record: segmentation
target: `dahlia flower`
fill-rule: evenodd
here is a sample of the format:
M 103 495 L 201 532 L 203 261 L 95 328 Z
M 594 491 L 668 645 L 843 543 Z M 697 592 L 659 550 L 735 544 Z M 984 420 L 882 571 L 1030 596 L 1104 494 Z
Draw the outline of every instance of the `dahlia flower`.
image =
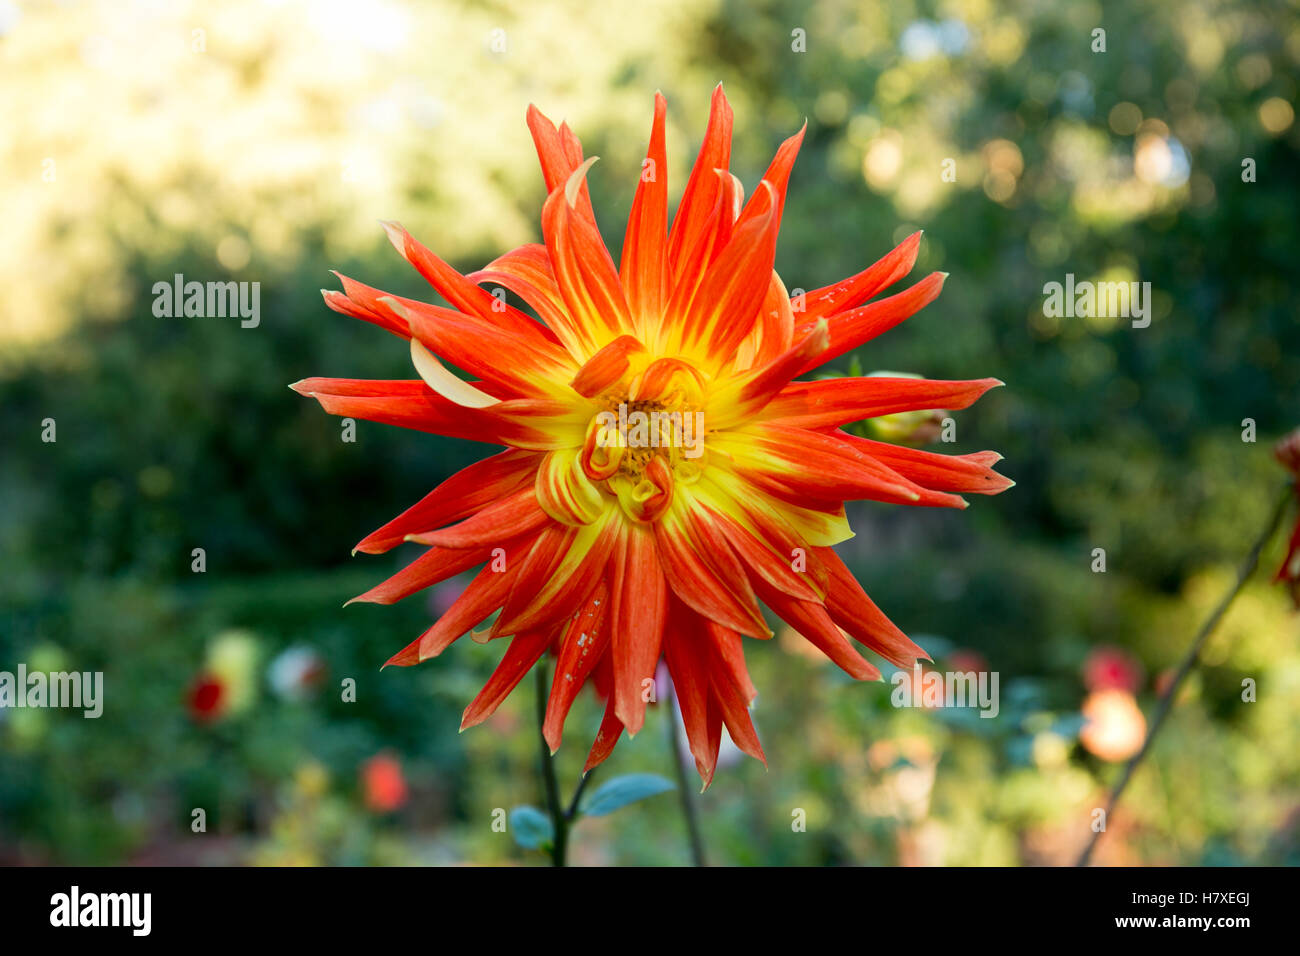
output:
M 996 494 L 1012 484 L 992 470 L 996 452 L 946 456 L 847 434 L 841 427 L 858 420 L 916 410 L 966 408 L 998 380 L 932 381 L 903 376 L 795 380 L 890 329 L 936 298 L 946 275 L 935 272 L 899 294 L 862 305 L 909 272 L 918 254 L 919 232 L 861 273 L 792 299 L 773 265 L 788 180 L 804 132 L 785 141 L 747 202 L 740 181 L 728 171 L 733 114 L 720 87 L 714 93 L 706 136 L 669 228 L 664 98 L 657 94 L 649 142 L 618 263 L 603 244 L 585 181 L 591 164 L 574 133 L 530 108 L 527 116 L 548 193 L 540 218 L 544 242 L 515 248 L 474 274 L 461 275 L 395 223 L 384 223 L 390 241 L 450 307 L 393 296 L 340 275 L 343 291 L 324 291 L 327 306 L 407 339 L 417 379 L 390 381 L 312 378 L 291 386 L 332 413 L 507 447 L 458 473 L 356 546 L 375 555 L 410 540 L 429 549 L 399 573 L 353 600 L 388 604 L 475 567 L 483 566 L 447 612 L 387 663 L 410 666 L 433 657 L 496 613 L 479 642 L 511 637 L 497 669 L 464 714 L 462 729 L 483 722 L 548 651 L 556 660 L 542 733 L 554 752 L 575 696 L 589 682 L 608 702 L 586 769 L 604 761 L 622 733 L 640 731 L 659 660 L 667 662 L 693 756 L 706 786 L 714 773 L 723 725 L 740 749 L 766 762 L 747 710 L 757 693 L 746 670 L 741 637 L 771 638 L 760 601 L 855 679 L 877 680 L 881 672 L 855 649 L 853 639 L 901 668 L 927 656 L 874 605 L 832 548 L 852 535 L 842 505 L 852 499 L 962 508 L 961 493 Z M 482 286 L 508 288 L 537 314 L 533 317 Z M 452 374 L 442 360 L 475 377 L 471 382 Z

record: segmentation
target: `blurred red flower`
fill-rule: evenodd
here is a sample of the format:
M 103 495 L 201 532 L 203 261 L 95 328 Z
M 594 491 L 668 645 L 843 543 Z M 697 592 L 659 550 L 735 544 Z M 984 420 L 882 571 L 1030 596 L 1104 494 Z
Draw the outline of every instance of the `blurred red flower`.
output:
M 366 807 L 377 813 L 387 813 L 397 810 L 406 803 L 409 793 L 400 761 L 393 755 L 380 753 L 366 761 L 361 770 L 361 779 Z
M 1135 657 L 1125 650 L 1111 646 L 1096 648 L 1087 655 L 1082 670 L 1083 682 L 1089 691 L 1121 690 L 1134 695 L 1142 685 L 1143 669 Z
M 1285 583 L 1290 592 L 1296 608 L 1300 610 L 1300 516 L 1289 540 L 1287 553 L 1275 577 L 1275 581 Z M 1298 480 L 1293 487 L 1300 501 L 1300 429 L 1296 429 L 1281 440 L 1275 447 L 1274 452 L 1276 459 Z
M 211 673 L 201 673 L 191 685 L 187 695 L 187 703 L 191 718 L 200 723 L 210 723 L 221 717 L 226 711 L 229 697 L 224 682 Z

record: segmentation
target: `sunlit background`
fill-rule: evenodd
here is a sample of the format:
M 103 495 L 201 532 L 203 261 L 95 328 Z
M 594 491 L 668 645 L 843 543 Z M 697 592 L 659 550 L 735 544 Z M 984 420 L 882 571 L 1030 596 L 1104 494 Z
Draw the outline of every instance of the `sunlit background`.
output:
M 955 451 L 1000 450 L 1017 488 L 960 512 L 851 505 L 856 537 L 841 550 L 877 602 L 946 669 L 998 672 L 1002 712 L 891 707 L 889 684 L 857 685 L 792 635 L 747 644 L 759 696 L 753 714 L 770 769 L 727 749 L 714 786 L 698 800 L 711 862 L 744 864 L 1061 864 L 1075 859 L 1122 763 L 1139 745 L 1156 695 L 1262 525 L 1284 480 L 1268 447 L 1300 418 L 1296 85 L 1300 16 L 1285 3 L 710 2 L 554 3 L 0 1 L 0 669 L 104 671 L 105 712 L 97 721 L 59 710 L 0 710 L 0 863 L 318 863 L 541 862 L 492 826 L 494 809 L 540 802 L 530 686 L 525 683 L 487 726 L 458 736 L 459 717 L 501 652 L 466 640 L 420 668 L 378 670 L 457 594 L 455 583 L 392 607 L 340 606 L 412 557 L 349 557 L 350 547 L 485 447 L 359 422 L 354 444 L 341 441 L 340 423 L 284 387 L 305 376 L 411 377 L 402 343 L 324 308 L 331 268 L 413 298 L 433 295 L 389 246 L 377 221 L 392 218 L 465 271 L 538 236 L 544 188 L 523 117 L 529 103 L 570 124 L 600 161 L 589 177 L 607 242 L 617 251 L 649 130 L 653 91 L 667 95 L 670 187 L 676 198 L 702 134 L 711 88 L 722 80 L 737 114 L 733 168 L 751 191 L 775 147 L 807 118 L 809 133 L 793 175 L 777 263 L 788 287 L 815 288 L 862 269 L 919 227 L 926 230 L 915 275 L 950 272 L 940 301 L 852 357 L 852 367 L 1008 382 L 958 419 Z M 1300 624 L 1262 572 L 1233 607 L 1106 832 L 1100 863 L 1300 863 Z M 582 863 L 678 863 L 689 859 L 675 798 L 665 795 L 577 827 L 572 857 Z M 261 320 L 155 317 L 151 288 L 174 277 L 261 282 Z M 1083 279 L 1151 282 L 1151 323 L 1045 316 L 1043 285 Z M 601 770 L 669 773 L 666 707 Z M 572 715 L 558 767 L 571 786 L 599 720 L 599 702 L 583 697 Z

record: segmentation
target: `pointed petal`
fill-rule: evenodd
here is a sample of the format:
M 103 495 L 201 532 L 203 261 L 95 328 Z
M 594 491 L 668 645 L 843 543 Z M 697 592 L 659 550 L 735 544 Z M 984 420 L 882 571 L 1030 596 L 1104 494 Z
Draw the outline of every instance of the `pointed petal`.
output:
M 557 130 L 554 124 L 534 106 L 530 105 L 527 112 L 527 124 L 534 140 L 548 194 L 566 183 L 574 171 L 583 164 L 582 147 L 567 126 L 562 126 L 563 133 Z M 577 213 L 593 221 L 594 215 L 585 183 L 579 192 Z
M 609 644 L 609 628 L 605 625 L 609 605 L 607 585 L 602 581 L 586 600 L 583 606 L 568 624 L 561 640 L 555 666 L 555 672 L 543 726 L 543 734 L 553 754 L 560 747 L 563 725 L 575 698 L 605 654 Z
M 380 314 L 353 301 L 340 291 L 322 289 L 321 293 L 327 306 L 336 312 L 374 324 L 402 338 L 410 338 L 410 333 L 407 324 L 388 314 Z
M 840 558 L 830 548 L 817 548 L 818 554 L 831 574 L 832 585 L 828 592 L 826 603 L 831 619 L 854 638 L 899 668 L 910 669 L 918 659 L 930 660 L 929 656 L 921 647 L 910 640 L 871 600 Z
M 771 184 L 775 193 L 775 218 L 778 229 L 783 210 L 789 178 L 807 129 L 807 121 L 801 129 L 782 143 L 762 178 Z M 742 212 L 737 222 L 737 228 L 754 218 L 762 214 L 757 202 L 757 192 Z
M 552 526 L 539 537 L 520 572 L 498 624 L 497 633 L 506 634 L 550 626 L 576 613 L 600 583 L 618 539 L 618 525 L 613 512 L 609 511 L 597 521 L 581 527 Z
M 798 600 L 760 580 L 755 582 L 760 597 L 771 609 L 848 674 L 856 679 L 873 681 L 882 679 L 880 671 L 859 654 L 841 632 L 822 605 L 818 602 Z
M 385 665 L 409 666 L 438 655 L 449 646 L 502 606 L 513 581 L 515 560 L 523 553 L 518 545 L 507 548 L 505 571 L 497 571 L 491 563 L 485 565 L 445 613 L 418 638 L 389 660 Z
M 467 277 L 477 283 L 494 283 L 515 293 L 537 312 L 548 331 L 561 341 L 571 356 L 580 354 L 578 333 L 555 278 L 546 246 L 541 244 L 526 244 L 500 257 Z
M 710 640 L 709 652 L 712 663 L 711 669 L 716 673 L 722 675 L 741 696 L 743 706 L 748 707 L 757 696 L 757 691 L 749 675 L 743 654 L 743 639 L 740 633 L 711 621 L 704 622 L 705 632 Z
M 809 358 L 824 351 L 829 341 L 826 320 L 820 320 L 795 346 L 745 374 L 737 375 L 709 393 L 706 409 L 706 420 L 714 431 L 730 428 L 752 417 L 787 386 L 795 375 L 799 374 Z
M 712 697 L 708 668 L 697 620 L 691 612 L 679 604 L 674 607 L 673 624 L 665 636 L 664 653 L 692 755 L 705 787 L 711 782 L 716 767 L 720 740 L 721 713 L 711 714 L 710 702 Z
M 473 375 L 511 389 L 517 395 L 542 394 L 555 391 L 555 384 L 570 375 L 575 363 L 561 347 L 547 342 L 530 342 L 501 329 L 489 321 L 412 300 L 401 299 L 384 294 L 377 297 L 372 304 L 377 310 L 395 315 L 407 324 L 414 340 Z
M 623 730 L 623 724 L 616 714 L 614 697 L 611 695 L 608 701 L 603 719 L 583 770 L 584 774 L 593 769 L 607 759 L 618 741 Z
M 434 288 L 453 308 L 461 313 L 490 322 L 505 334 L 536 345 L 554 344 L 557 340 L 548 330 L 514 307 L 502 302 L 468 278 L 462 275 L 412 237 L 397 222 L 382 222 L 384 229 L 394 247 Z
M 906 411 L 937 409 L 954 410 L 969 407 L 987 391 L 1005 383 L 993 378 L 965 381 L 951 381 L 882 377 L 862 377 L 791 383 L 760 413 L 763 419 L 807 429 L 832 428 L 849 422 Z
M 576 214 L 570 196 L 584 180 L 586 165 L 573 172 L 566 186 L 553 191 L 543 207 L 542 222 L 544 236 L 559 289 L 576 328 L 580 351 L 572 353 L 583 361 L 613 338 L 632 329 L 628 308 L 615 266 L 594 223 Z
M 675 283 L 681 276 L 681 265 L 701 239 L 707 222 L 714 212 L 716 203 L 724 186 L 715 171 L 729 169 L 733 120 L 732 112 L 720 85 L 714 90 L 708 126 L 704 140 L 679 204 L 669 237 L 668 262 Z
M 488 413 L 462 407 L 435 393 L 421 380 L 368 380 L 309 378 L 289 386 L 300 394 L 316 399 L 326 412 L 339 416 L 357 418 L 447 436 L 508 445 L 507 437 L 543 439 L 544 435 L 531 430 L 522 430 L 510 423 L 489 417 Z
M 681 321 L 680 340 L 686 349 L 701 349 L 716 362 L 733 359 L 736 346 L 753 328 L 769 287 L 775 253 L 777 231 L 776 198 L 774 188 L 764 180 L 757 193 L 758 210 L 752 219 L 737 227 L 719 256 L 709 267 Z
M 466 709 L 461 722 L 461 731 L 477 725 L 491 716 L 547 649 L 550 644 L 552 635 L 545 632 L 531 632 L 514 637 L 500 663 L 480 693 Z
M 645 341 L 649 331 L 658 325 L 667 296 L 667 164 L 664 129 L 666 102 L 662 94 L 656 93 L 655 112 L 648 151 L 630 214 L 623 247 L 619 274 L 626 295 L 636 334 Z
M 516 491 L 478 511 L 472 516 L 448 528 L 409 536 L 408 540 L 445 548 L 475 548 L 496 545 L 534 530 L 539 530 L 553 521 L 539 505 L 534 485 L 526 485 Z
M 902 504 L 965 508 L 966 504 L 960 497 L 930 490 L 915 484 L 837 436 L 768 422 L 730 431 L 712 441 L 710 445 L 730 456 L 730 463 L 736 473 L 773 496 L 797 505 L 810 501 L 840 503 L 846 500 L 871 500 Z M 808 468 L 808 461 L 818 461 L 818 468 Z
M 484 562 L 490 554 L 490 549 L 451 549 L 431 548 L 413 562 L 391 577 L 347 602 L 347 604 L 358 603 L 392 604 L 428 587 L 450 578 Z
M 653 533 L 641 526 L 626 526 L 621 547 L 615 549 L 611 593 L 613 618 L 612 644 L 615 712 L 631 734 L 635 735 L 643 726 L 646 701 L 643 695 L 644 681 L 653 680 L 662 640 L 668 601 L 667 586 L 655 551 Z
M 862 345 L 899 324 L 936 299 L 941 291 L 947 274 L 936 272 L 901 293 L 848 312 L 842 312 L 831 317 L 829 321 L 830 344 L 825 352 L 806 363 L 804 372 L 821 366 L 837 357 Z M 815 319 L 801 324 L 796 334 L 810 327 Z
M 919 485 L 937 491 L 978 494 L 998 494 L 1016 484 L 994 471 L 992 466 L 1004 457 L 996 452 L 987 451 L 962 455 L 945 455 L 839 433 L 839 438 Z
M 402 543 L 408 535 L 429 531 L 462 519 L 510 493 L 525 483 L 533 480 L 542 456 L 536 452 L 509 450 L 472 464 L 448 478 L 417 503 L 366 537 L 356 546 L 354 550 L 374 554 L 383 553 Z
M 736 631 L 762 638 L 769 637 L 770 633 L 755 602 L 743 603 L 717 578 L 689 536 L 680 508 L 675 508 L 653 526 L 658 557 L 670 589 L 676 597 L 700 615 Z
M 922 232 L 918 231 L 907 238 L 888 254 L 861 273 L 826 287 L 806 293 L 802 318 L 807 322 L 815 322 L 818 318 L 831 316 L 866 300 L 896 282 L 908 273 L 915 264 Z

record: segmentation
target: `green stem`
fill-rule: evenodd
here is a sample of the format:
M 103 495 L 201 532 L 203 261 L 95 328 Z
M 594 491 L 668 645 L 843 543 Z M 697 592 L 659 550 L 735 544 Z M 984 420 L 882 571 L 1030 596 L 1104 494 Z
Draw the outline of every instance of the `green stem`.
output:
M 580 799 L 588 784 L 598 768 L 593 766 L 591 770 L 587 771 L 582 775 L 576 788 L 568 808 L 565 812 L 565 819 L 571 823 L 575 820 L 579 812 L 579 805 Z
M 545 801 L 552 821 L 554 836 L 551 852 L 553 866 L 560 867 L 565 866 L 567 847 L 568 821 L 561 806 L 553 756 L 543 733 L 549 692 L 548 667 L 544 659 L 535 666 L 536 706 L 541 763 Z
M 1110 793 L 1103 820 L 1109 821 L 1119 800 L 1135 771 L 1149 752 L 1154 738 L 1163 725 L 1183 682 L 1197 663 L 1202 650 L 1220 621 L 1257 567 L 1263 549 L 1280 524 L 1295 489 L 1288 482 L 1267 524 L 1255 541 L 1239 568 L 1235 584 L 1202 625 L 1195 639 L 1184 656 L 1173 678 L 1160 698 L 1148 732 L 1140 750 L 1129 762 Z M 1094 830 L 1091 839 L 1076 862 L 1076 866 L 1087 866 L 1103 831 Z
M 674 700 L 674 691 L 669 690 L 664 702 L 667 715 L 668 740 L 673 765 L 678 784 L 677 788 L 681 807 L 689 839 L 693 867 L 707 867 L 704 843 L 700 829 L 693 791 L 693 782 L 689 777 L 677 732 L 677 721 Z
M 554 832 L 554 838 L 550 853 L 553 866 L 560 867 L 566 866 L 569 832 L 579 813 L 579 801 L 596 769 L 583 773 L 566 810 L 561 804 L 554 759 L 544 735 L 544 726 L 549 692 L 548 667 L 543 660 L 534 667 L 537 697 L 536 710 L 537 716 L 544 795 Z

